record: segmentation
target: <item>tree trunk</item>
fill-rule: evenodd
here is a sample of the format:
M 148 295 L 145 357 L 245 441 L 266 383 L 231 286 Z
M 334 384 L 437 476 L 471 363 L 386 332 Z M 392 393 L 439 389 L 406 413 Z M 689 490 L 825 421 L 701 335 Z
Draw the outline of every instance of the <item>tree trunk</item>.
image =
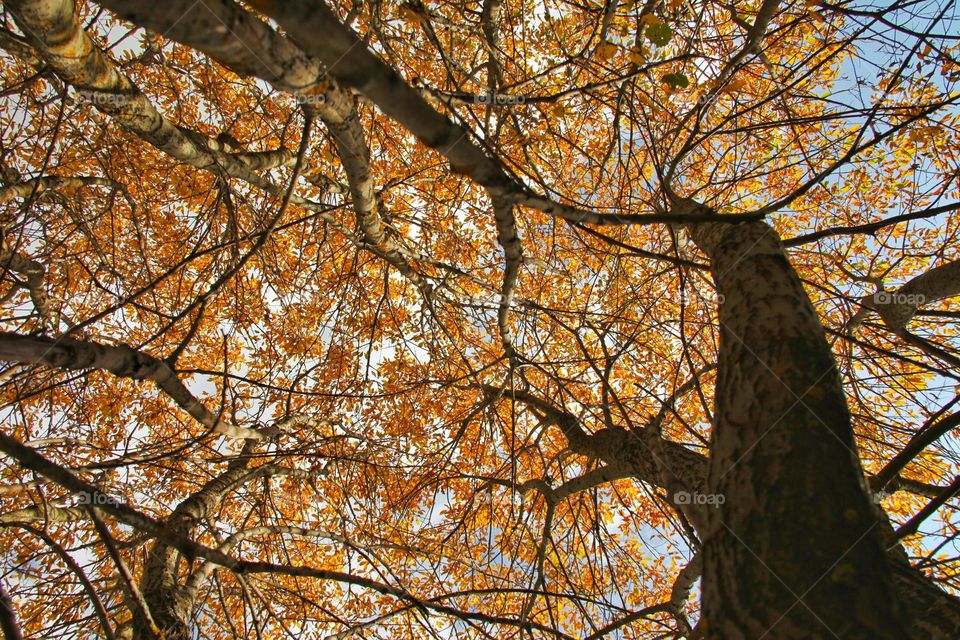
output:
M 177 565 L 182 556 L 177 550 L 157 539 L 152 546 L 143 569 L 140 587 L 157 627 L 161 630 L 163 640 L 189 640 L 193 637 L 189 623 L 195 608 L 195 593 L 186 588 L 178 576 Z M 200 489 L 181 502 L 167 519 L 166 527 L 187 537 L 191 536 L 193 527 L 217 506 L 228 492 L 252 475 L 248 468 L 254 441 L 248 440 L 238 457 L 229 463 L 226 470 L 211 479 Z M 142 616 L 134 619 L 134 638 L 149 639 L 151 631 Z
M 707 526 L 703 538 L 703 609 L 700 630 L 706 638 L 756 640 L 813 638 L 876 639 L 909 637 L 905 616 L 894 595 L 894 577 L 884 551 L 881 527 L 865 487 L 841 383 L 824 332 L 776 233 L 763 222 L 739 224 L 701 223 L 687 225 L 695 242 L 709 257 L 720 300 L 720 346 L 715 418 L 706 492 L 723 497 L 717 508 L 706 510 Z M 687 200 L 680 202 L 681 210 L 704 213 L 702 206 Z

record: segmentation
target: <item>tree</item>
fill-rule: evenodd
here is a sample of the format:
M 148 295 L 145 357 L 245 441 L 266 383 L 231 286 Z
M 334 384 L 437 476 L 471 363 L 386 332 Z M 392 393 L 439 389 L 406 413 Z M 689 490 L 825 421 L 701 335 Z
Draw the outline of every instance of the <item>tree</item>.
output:
M 794 638 L 957 638 L 960 633 L 956 452 L 958 355 L 951 303 L 958 287 L 958 50 L 955 9 L 950 3 L 503 2 L 369 3 L 98 0 L 4 0 L 0 167 L 3 405 L 0 530 L 8 549 L 0 582 L 0 626 L 7 638 L 463 637 Z

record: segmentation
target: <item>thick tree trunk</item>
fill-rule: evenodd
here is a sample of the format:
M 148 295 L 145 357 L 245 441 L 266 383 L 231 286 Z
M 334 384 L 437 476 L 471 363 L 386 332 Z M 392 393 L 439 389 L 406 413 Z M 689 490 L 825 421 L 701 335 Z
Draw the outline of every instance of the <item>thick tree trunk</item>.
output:
M 514 390 L 512 398 L 537 408 L 552 422 L 558 425 L 568 439 L 572 451 L 602 460 L 607 464 L 596 474 L 608 480 L 630 477 L 661 488 L 704 538 L 709 531 L 706 514 L 712 507 L 681 500 L 677 496 L 681 491 L 688 495 L 707 495 L 709 458 L 689 449 L 684 445 L 664 438 L 650 426 L 637 430 L 603 429 L 590 435 L 573 415 L 557 409 L 548 402 L 524 391 Z M 887 563 L 893 571 L 896 597 L 912 623 L 910 640 L 955 640 L 960 637 L 960 600 L 939 588 L 910 564 L 905 552 L 896 540 L 894 528 L 878 506 L 879 523 L 877 529 L 885 541 Z
M 881 524 L 870 501 L 856 455 L 850 420 L 836 367 L 819 320 L 773 229 L 762 222 L 740 224 L 696 223 L 688 227 L 695 242 L 708 255 L 720 298 L 720 344 L 715 420 L 706 492 L 723 496 L 723 504 L 706 511 L 707 527 L 703 537 L 703 635 L 715 639 L 772 640 L 801 638 L 896 639 L 908 638 L 906 616 L 894 595 L 894 578 L 884 550 Z M 703 213 L 703 206 L 682 200 L 680 210 Z

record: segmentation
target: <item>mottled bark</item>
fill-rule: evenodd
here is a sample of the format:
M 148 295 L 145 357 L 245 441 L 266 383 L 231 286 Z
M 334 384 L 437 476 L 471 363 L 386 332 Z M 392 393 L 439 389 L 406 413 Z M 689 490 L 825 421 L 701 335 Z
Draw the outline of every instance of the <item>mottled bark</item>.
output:
M 132 608 L 134 616 L 126 637 L 172 640 L 187 640 L 192 637 L 189 622 L 198 604 L 196 600 L 200 587 L 221 563 L 207 560 L 185 580 L 178 575 L 178 563 L 185 555 L 182 548 L 163 538 L 158 538 L 151 547 L 142 572 L 138 589 L 144 606 Z M 242 485 L 257 479 L 280 475 L 303 478 L 315 478 L 316 472 L 267 464 L 248 470 L 253 441 L 247 441 L 245 449 L 226 469 L 180 503 L 163 523 L 164 533 L 179 540 L 193 540 L 193 528 L 209 514 L 219 508 L 227 494 Z M 36 533 L 29 523 L 55 523 L 84 521 L 110 514 L 110 507 L 120 503 L 110 499 L 100 500 L 108 509 L 89 506 L 65 506 L 49 503 L 0 514 L 0 524 L 21 524 Z M 230 553 L 239 542 L 252 536 L 283 533 L 308 537 L 324 537 L 346 543 L 345 539 L 331 532 L 303 527 L 275 526 L 248 529 L 232 535 L 216 550 L 223 555 Z
M 484 0 L 481 12 L 481 27 L 487 49 L 487 83 L 488 95 L 493 96 L 497 93 L 501 80 L 501 72 L 499 58 L 499 42 L 498 25 L 503 4 L 502 0 Z
M 256 170 L 294 161 L 293 155 L 284 149 L 259 153 L 226 153 L 228 145 L 173 125 L 164 118 L 129 79 L 114 68 L 80 27 L 73 12 L 73 3 L 66 0 L 46 0 L 39 2 L 22 1 L 5 3 L 20 10 L 24 28 L 32 34 L 31 44 L 60 76 L 91 98 L 101 112 L 116 119 L 135 134 L 177 160 L 196 167 L 240 179 L 276 197 L 283 197 L 286 190 L 257 175 Z M 354 244 L 389 262 L 393 260 L 388 251 L 359 237 L 328 212 L 329 208 L 294 194 L 290 199 L 291 203 L 317 213 L 318 217 Z M 71 46 L 64 46 L 63 41 L 71 42 Z
M 519 277 L 520 267 L 522 263 L 522 247 L 517 230 L 513 207 L 508 200 L 493 198 L 494 218 L 497 230 L 497 239 L 504 251 L 505 262 L 504 275 L 498 312 L 498 328 L 505 351 L 510 357 L 514 355 L 514 338 L 510 320 L 511 307 Z
M 74 506 L 70 507 L 51 504 L 45 504 L 41 506 L 29 507 L 0 514 L 0 524 L 25 523 L 41 522 L 46 523 L 56 523 L 75 522 L 85 520 L 88 516 L 87 509 L 82 506 Z
M 709 522 L 702 536 L 704 557 L 702 632 L 706 638 L 754 640 L 831 637 L 873 639 L 909 637 L 905 611 L 896 598 L 893 573 L 887 560 L 880 523 L 866 490 L 839 375 L 818 318 L 774 230 L 763 222 L 734 225 L 703 223 L 688 225 L 692 239 L 708 255 L 720 298 L 720 341 L 715 416 L 706 493 L 723 496 L 723 504 L 705 511 Z M 704 208 L 686 199 L 677 203 L 678 211 L 703 212 Z
M 427 146 L 447 158 L 453 171 L 467 176 L 486 189 L 492 198 L 503 198 L 515 205 L 523 205 L 572 222 L 609 225 L 623 225 L 659 222 L 680 222 L 681 218 L 673 214 L 636 214 L 628 213 L 606 214 L 560 202 L 535 193 L 509 175 L 500 162 L 486 152 L 468 131 L 434 108 L 392 68 L 379 59 L 355 34 L 344 26 L 336 15 L 325 3 L 306 0 L 288 0 L 281 2 L 259 0 L 247 3 L 272 18 L 308 53 L 328 66 L 331 75 L 345 87 L 354 89 L 371 99 L 385 115 L 401 124 Z M 761 218 L 756 214 L 723 216 L 725 222 Z M 707 219 L 716 220 L 718 216 L 710 214 Z
M 70 190 L 93 186 L 101 186 L 116 189 L 123 188 L 118 183 L 106 178 L 84 176 L 76 177 L 47 176 L 0 187 L 0 204 L 17 197 L 24 198 L 34 195 L 38 196 L 52 190 L 61 189 Z
M 721 309 L 722 336 L 714 446 L 708 474 L 692 475 L 701 458 L 650 430 L 634 433 L 611 429 L 594 435 L 574 430 L 565 418 L 558 420 L 574 448 L 611 461 L 611 470 L 627 465 L 633 474 L 668 489 L 668 493 L 696 488 L 726 496 L 723 508 L 696 515 L 705 546 L 707 573 L 704 581 L 706 634 L 711 637 L 830 637 L 824 626 L 842 637 L 902 637 L 899 614 L 891 595 L 891 580 L 899 580 L 900 565 L 885 566 L 882 556 L 882 522 L 876 522 L 863 489 L 844 399 L 822 329 L 772 230 L 759 222 L 733 227 L 713 222 L 691 226 L 694 237 L 711 259 L 715 279 L 727 302 Z M 384 111 L 405 124 L 428 144 L 450 158 L 457 170 L 468 175 L 503 199 L 502 211 L 519 202 L 574 221 L 626 223 L 670 219 L 666 216 L 603 216 L 539 198 L 504 176 L 496 161 L 453 134 L 466 132 L 413 99 L 399 76 L 384 67 L 332 19 L 323 31 L 315 28 L 334 14 L 321 4 L 293 1 L 286 3 L 251 2 L 276 17 L 312 49 L 329 52 L 328 59 L 344 60 L 344 80 L 376 97 Z M 350 186 L 366 241 L 390 258 L 378 238 L 382 232 L 370 191 L 369 158 L 359 157 Z M 688 220 L 715 218 L 713 211 L 688 206 Z M 933 593 L 918 587 L 916 600 L 931 598 Z M 958 637 L 934 634 L 924 621 L 927 637 Z M 621 446 L 633 437 L 642 447 Z M 166 150 L 175 156 L 182 147 L 168 145 Z M 503 309 L 510 308 L 505 282 Z M 353 139 L 347 147 L 363 152 Z M 34 2 L 37 7 L 66 3 Z M 903 326 L 910 319 L 887 321 Z M 301 11 L 302 23 L 290 18 Z M 500 331 L 508 335 L 504 318 Z
M 684 608 L 695 583 L 702 574 L 702 557 L 697 551 L 687 564 L 678 574 L 671 589 L 671 596 L 669 602 L 671 613 L 681 626 L 681 631 L 688 636 L 691 630 L 689 623 L 684 613 Z
M 145 562 L 140 582 L 140 589 L 155 623 L 162 633 L 163 640 L 190 640 L 192 636 L 189 624 L 195 605 L 194 601 L 196 592 L 185 589 L 178 576 L 178 564 L 181 554 L 175 547 L 158 540 L 154 543 Z M 239 458 L 231 462 L 225 471 L 212 479 L 176 507 L 165 523 L 170 532 L 185 538 L 191 538 L 195 525 L 220 504 L 226 493 L 251 474 L 248 470 L 250 447 L 248 443 Z M 148 637 L 151 632 L 150 622 L 141 616 L 134 616 L 134 631 L 136 637 Z
M 180 551 L 162 541 L 156 541 L 150 551 L 141 576 L 140 587 L 157 627 L 162 630 L 164 640 L 191 640 L 189 621 L 198 605 L 197 596 L 202 586 L 218 567 L 216 562 L 206 561 L 183 580 L 178 575 L 178 563 L 183 557 Z M 194 526 L 209 513 L 218 508 L 227 494 L 239 485 L 271 474 L 271 470 L 280 470 L 269 465 L 247 471 L 248 458 L 239 458 L 228 466 L 227 470 L 209 482 L 179 505 L 167 520 L 167 527 L 174 533 L 185 538 L 192 537 Z M 253 536 L 287 534 L 308 537 L 326 537 L 349 545 L 348 540 L 332 532 L 296 526 L 268 526 L 244 530 L 231 535 L 217 548 L 220 553 L 228 554 L 241 542 Z M 150 631 L 148 620 L 135 618 L 134 631 L 145 636 Z M 313 475 L 305 471 L 304 478 Z
M 186 557 L 201 558 L 212 562 L 240 576 L 260 574 L 267 574 L 332 581 L 395 597 L 412 607 L 432 611 L 461 620 L 474 621 L 516 627 L 520 626 L 537 631 L 553 632 L 549 626 L 531 621 L 520 622 L 516 617 L 492 615 L 464 610 L 430 599 L 421 598 L 403 588 L 373 579 L 344 572 L 299 565 L 281 564 L 263 561 L 248 561 L 240 560 L 218 549 L 201 544 L 190 538 L 179 535 L 164 523 L 123 503 L 112 504 L 108 502 L 101 507 L 102 512 L 175 548 Z M 0 430 L 0 449 L 23 466 L 73 492 L 94 495 L 100 493 L 94 486 L 80 479 L 70 471 L 51 461 Z

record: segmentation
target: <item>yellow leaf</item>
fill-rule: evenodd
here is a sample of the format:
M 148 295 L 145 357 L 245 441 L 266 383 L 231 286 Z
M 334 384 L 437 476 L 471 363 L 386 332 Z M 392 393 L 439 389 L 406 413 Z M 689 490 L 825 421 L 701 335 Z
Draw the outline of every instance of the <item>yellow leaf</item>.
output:
M 746 81 L 740 78 L 733 78 L 723 87 L 722 91 L 725 93 L 737 93 L 742 91 L 746 86 Z
M 596 57 L 602 60 L 606 60 L 612 57 L 618 50 L 617 46 L 608 42 L 603 42 L 596 48 Z

